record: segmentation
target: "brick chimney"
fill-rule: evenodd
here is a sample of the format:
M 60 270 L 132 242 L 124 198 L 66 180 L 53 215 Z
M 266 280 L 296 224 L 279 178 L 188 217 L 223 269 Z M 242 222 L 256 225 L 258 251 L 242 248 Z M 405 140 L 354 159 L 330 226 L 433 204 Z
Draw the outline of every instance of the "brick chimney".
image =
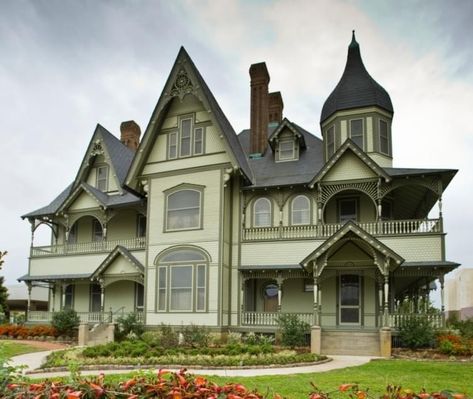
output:
M 268 86 L 270 79 L 266 65 L 263 61 L 262 63 L 252 64 L 250 67 L 249 72 L 251 80 L 250 84 L 251 90 L 251 100 L 250 109 L 251 117 L 250 126 L 251 130 L 250 143 L 250 154 L 263 154 L 267 145 L 267 129 L 269 120 L 268 109 L 269 101 L 268 90 Z
M 276 92 L 269 93 L 269 107 L 268 111 L 269 115 L 269 123 L 274 122 L 280 123 L 282 121 L 283 117 L 283 108 L 284 106 L 282 98 L 280 91 Z
M 120 141 L 133 151 L 137 150 L 140 140 L 141 131 L 139 125 L 135 121 L 131 120 L 129 121 L 125 121 L 121 123 L 120 128 L 121 136 Z

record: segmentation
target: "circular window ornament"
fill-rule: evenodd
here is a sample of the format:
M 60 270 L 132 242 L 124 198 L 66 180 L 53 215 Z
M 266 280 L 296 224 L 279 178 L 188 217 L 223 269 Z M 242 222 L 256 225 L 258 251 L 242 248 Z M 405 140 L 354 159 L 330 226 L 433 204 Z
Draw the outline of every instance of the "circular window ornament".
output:
M 270 299 L 278 296 L 278 288 L 277 284 L 273 283 L 269 283 L 264 286 L 264 291 L 263 291 L 265 298 Z

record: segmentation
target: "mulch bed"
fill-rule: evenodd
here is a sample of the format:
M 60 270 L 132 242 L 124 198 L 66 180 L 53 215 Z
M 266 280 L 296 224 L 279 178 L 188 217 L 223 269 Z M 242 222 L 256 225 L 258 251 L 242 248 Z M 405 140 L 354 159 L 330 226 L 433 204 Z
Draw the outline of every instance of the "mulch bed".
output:
M 392 357 L 400 359 L 419 360 L 440 361 L 473 362 L 473 356 L 448 355 L 441 353 L 434 349 L 428 348 L 413 350 L 405 348 L 392 348 Z

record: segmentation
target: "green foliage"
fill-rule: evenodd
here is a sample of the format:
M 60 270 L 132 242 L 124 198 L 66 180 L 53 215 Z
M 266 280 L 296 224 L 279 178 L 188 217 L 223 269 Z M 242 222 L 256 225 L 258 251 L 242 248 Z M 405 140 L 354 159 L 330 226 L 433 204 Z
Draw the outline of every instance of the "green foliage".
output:
M 21 371 L 22 367 L 14 366 L 11 365 L 5 349 L 3 344 L 0 343 L 0 393 L 4 392 L 8 384 L 14 381 L 18 381 L 22 380 L 22 376 Z
M 0 275 L 0 323 L 4 323 L 3 322 L 8 320 L 9 311 L 7 301 L 8 297 L 8 293 L 7 289 L 4 285 L 4 277 Z M 4 258 L 7 254 L 7 251 L 0 251 L 0 270 L 1 270 L 4 263 Z
M 161 324 L 158 329 L 159 332 L 161 336 L 161 346 L 165 348 L 174 348 L 178 346 L 179 340 L 177 332 L 170 326 L 165 324 Z
M 126 338 L 137 338 L 141 336 L 144 332 L 144 328 L 143 324 L 139 319 L 137 313 L 131 313 L 126 316 L 121 317 L 117 319 L 117 326 L 115 332 L 115 338 L 119 341 L 123 340 Z
M 461 321 L 459 320 L 452 321 L 450 326 L 457 330 L 463 338 L 468 339 L 473 339 L 473 318 L 469 318 L 469 319 Z
M 282 314 L 278 319 L 278 323 L 281 334 L 281 338 L 283 346 L 288 346 L 292 348 L 296 347 L 307 346 L 306 335 L 310 333 L 310 325 L 307 323 L 299 319 L 297 315 L 293 314 Z
M 54 312 L 51 323 L 54 328 L 55 328 L 59 335 L 73 336 L 76 330 L 80 323 L 80 319 L 75 310 L 71 309 L 65 309 L 55 313 Z
M 403 346 L 412 349 L 431 347 L 433 346 L 435 342 L 436 330 L 429 321 L 427 317 L 408 317 L 403 322 L 399 330 L 399 336 Z
M 195 325 L 194 323 L 189 326 L 185 326 L 181 328 L 181 333 L 183 337 L 184 345 L 192 347 L 204 347 L 208 346 L 210 339 L 210 333 L 208 328 L 204 326 Z

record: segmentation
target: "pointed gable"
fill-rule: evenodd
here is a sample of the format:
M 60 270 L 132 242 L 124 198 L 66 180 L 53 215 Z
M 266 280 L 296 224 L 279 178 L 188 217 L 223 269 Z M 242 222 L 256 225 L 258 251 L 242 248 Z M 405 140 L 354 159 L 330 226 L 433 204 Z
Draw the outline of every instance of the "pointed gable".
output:
M 347 139 L 344 143 L 332 156 L 324 166 L 311 181 L 311 186 L 322 181 L 340 181 L 354 179 L 371 178 L 382 177 L 387 183 L 392 179 L 383 168 L 382 168 L 356 145 L 351 139 Z
M 151 118 L 137 152 L 136 156 L 131 165 L 125 184 L 132 189 L 138 191 L 138 182 L 136 178 L 140 176 L 154 146 L 167 114 L 170 110 L 174 101 L 186 101 L 186 97 L 193 96 L 197 98 L 201 104 L 203 111 L 207 113 L 212 125 L 218 129 L 220 137 L 223 141 L 225 150 L 230 157 L 233 167 L 240 170 L 242 174 L 247 180 L 252 181 L 252 176 L 247 159 L 234 130 L 205 82 L 191 59 L 182 46 L 177 57 Z

